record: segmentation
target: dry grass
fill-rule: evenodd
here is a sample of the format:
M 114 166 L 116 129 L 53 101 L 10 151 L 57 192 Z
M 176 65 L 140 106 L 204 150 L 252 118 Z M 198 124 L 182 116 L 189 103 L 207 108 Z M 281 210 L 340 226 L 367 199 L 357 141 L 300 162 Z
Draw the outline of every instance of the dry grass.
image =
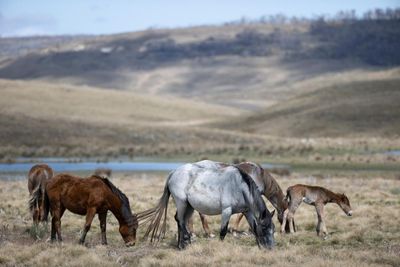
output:
M 28 196 L 25 181 L 0 181 L 0 265 L 9 266 L 43 265 L 60 266 L 202 266 L 206 265 L 217 266 L 251 266 L 255 265 L 294 266 L 304 265 L 315 266 L 398 266 L 400 262 L 400 227 L 398 221 L 400 214 L 400 197 L 398 193 L 400 181 L 381 177 L 367 179 L 357 176 L 353 177 L 317 178 L 305 175 L 296 174 L 288 177 L 277 177 L 283 188 L 296 183 L 318 184 L 340 192 L 347 192 L 354 210 L 354 217 L 348 217 L 334 204 L 327 204 L 327 227 L 331 236 L 325 241 L 317 237 L 315 231 L 316 216 L 313 207 L 302 204 L 296 215 L 298 230 L 297 234 L 283 236 L 276 234 L 277 247 L 271 251 L 259 250 L 252 236 L 242 236 L 238 239 L 229 234 L 224 242 L 214 239 L 203 238 L 200 223 L 196 214 L 195 231 L 198 236 L 191 246 L 184 251 L 177 251 L 176 246 L 176 224 L 173 217 L 175 211 L 172 200 L 168 216 L 168 226 L 166 238 L 158 247 L 154 247 L 140 240 L 134 248 L 125 248 L 122 240 L 118 233 L 118 224 L 111 214 L 108 219 L 108 233 L 109 245 L 105 247 L 100 245 L 100 232 L 97 218 L 93 223 L 92 228 L 88 235 L 86 247 L 77 244 L 79 233 L 84 223 L 84 218 L 67 212 L 62 219 L 62 232 L 65 240 L 62 245 L 45 243 L 48 234 L 41 240 L 34 240 L 29 233 L 31 222 L 26 205 Z M 129 196 L 133 210 L 137 212 L 152 207 L 156 203 L 162 192 L 166 174 L 148 173 L 126 174 L 118 173 L 112 181 Z M 217 235 L 219 227 L 219 215 L 209 219 L 212 231 Z M 242 229 L 247 230 L 246 222 L 242 222 Z M 143 235 L 143 227 L 138 236 Z

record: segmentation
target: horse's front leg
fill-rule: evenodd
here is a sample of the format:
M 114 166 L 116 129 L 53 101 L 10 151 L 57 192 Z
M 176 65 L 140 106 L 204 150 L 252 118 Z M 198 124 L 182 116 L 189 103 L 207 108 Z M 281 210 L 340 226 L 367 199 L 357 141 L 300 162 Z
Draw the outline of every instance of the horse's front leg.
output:
M 316 203 L 316 205 L 315 206 L 318 218 L 317 230 L 317 234 L 318 236 L 322 236 L 325 239 L 327 237 L 328 233 L 325 225 L 324 218 L 324 204 L 322 203 Z M 322 229 L 322 234 L 321 232 Z
M 221 215 L 222 216 L 221 221 L 220 239 L 220 240 L 224 240 L 224 239 L 226 235 L 227 234 L 229 221 L 232 214 L 232 208 L 230 207 L 223 209 Z
M 103 212 L 105 213 L 99 213 L 98 216 L 100 223 L 101 233 L 102 241 L 102 245 L 107 245 L 106 230 L 106 224 L 107 212 Z
M 92 207 L 87 209 L 86 220 L 84 228 L 81 236 L 79 242 L 80 244 L 84 244 L 85 238 L 88 231 L 90 230 L 91 224 L 96 213 L 96 208 Z

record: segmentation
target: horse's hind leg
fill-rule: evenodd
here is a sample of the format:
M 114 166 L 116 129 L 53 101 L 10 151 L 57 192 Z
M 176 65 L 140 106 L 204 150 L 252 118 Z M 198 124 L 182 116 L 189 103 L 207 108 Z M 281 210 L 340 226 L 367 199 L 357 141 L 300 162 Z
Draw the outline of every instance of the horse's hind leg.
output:
M 295 232 L 294 225 L 294 216 L 297 209 L 300 205 L 302 201 L 302 199 L 298 198 L 298 199 L 292 196 L 291 195 L 291 200 L 290 200 L 288 209 L 287 210 L 286 219 L 290 229 L 290 233 L 294 233 Z M 286 229 L 283 227 L 282 226 L 281 231 L 283 231 Z M 285 219 L 285 215 L 284 213 L 284 217 Z
M 187 227 L 187 223 L 189 219 L 192 215 L 193 213 L 193 209 L 189 204 L 188 202 L 175 199 L 177 210 L 175 217 L 176 222 L 177 220 L 178 230 L 178 248 L 180 249 L 184 249 L 187 245 L 191 243 L 190 234 Z
M 60 242 L 62 242 L 61 231 L 61 218 L 63 215 L 65 211 L 65 207 L 57 205 L 57 207 L 53 209 L 52 225 L 51 230 L 51 241 L 55 241 L 56 237 L 56 233 L 57 234 L 59 243 Z
M 106 224 L 107 212 L 103 212 L 105 213 L 99 213 L 98 216 L 100 222 L 101 234 L 102 241 L 102 245 L 107 245 L 106 230 Z
M 188 225 L 187 225 L 189 233 L 190 233 L 192 237 L 195 237 L 196 236 L 194 232 L 193 223 L 193 216 L 189 218 L 188 221 Z
M 287 208 L 283 213 L 283 217 L 281 227 L 281 232 L 282 234 L 286 232 L 287 216 L 289 211 Z
M 200 213 L 199 214 L 202 224 L 204 231 L 207 237 L 215 237 L 215 235 L 211 233 L 206 216 Z
M 221 216 L 222 214 L 221 223 L 220 240 L 224 240 L 225 237 L 227 233 L 228 229 L 229 220 L 232 214 L 232 208 L 230 207 L 223 209 Z
M 96 208 L 92 207 L 87 209 L 86 220 L 84 228 L 82 234 L 80 238 L 79 243 L 82 244 L 84 243 L 87 232 L 90 230 L 91 224 L 96 213 Z
M 237 215 L 233 225 L 232 230 L 234 236 L 237 236 L 237 234 L 239 231 L 239 226 L 240 222 L 244 215 L 245 214 L 241 213 Z

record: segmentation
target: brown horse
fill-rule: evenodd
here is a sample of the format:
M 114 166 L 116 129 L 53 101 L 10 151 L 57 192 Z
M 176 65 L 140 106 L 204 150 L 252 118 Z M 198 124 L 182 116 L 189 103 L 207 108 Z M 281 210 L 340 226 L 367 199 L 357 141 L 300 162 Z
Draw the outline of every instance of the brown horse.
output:
M 62 242 L 61 231 L 61 219 L 66 209 L 74 213 L 81 215 L 86 215 L 86 220 L 82 234 L 79 243 L 83 245 L 87 233 L 91 226 L 92 220 L 97 212 L 99 218 L 102 237 L 102 244 L 107 244 L 106 233 L 106 220 L 108 209 L 112 212 L 119 222 L 119 231 L 127 246 L 133 246 L 136 241 L 136 232 L 138 225 L 137 217 L 131 211 L 128 198 L 116 187 L 107 179 L 97 176 L 92 176 L 85 179 L 67 174 L 61 174 L 54 177 L 47 183 L 46 190 L 46 194 L 48 197 L 47 206 L 49 206 L 52 215 L 51 240 L 55 241 L 57 232 L 58 241 Z
M 281 188 L 277 182 L 268 171 L 264 170 L 259 164 L 251 162 L 242 162 L 234 165 L 247 174 L 253 179 L 257 186 L 261 194 L 265 196 L 271 203 L 274 206 L 278 213 L 278 220 L 282 225 L 283 221 L 283 214 L 287 207 L 287 202 Z M 198 164 L 208 166 L 213 166 L 217 168 L 222 168 L 230 165 L 229 164 L 217 162 L 213 162 L 208 160 L 205 160 L 198 163 Z M 206 217 L 204 215 L 199 213 L 201 220 L 203 228 L 207 236 L 213 237 L 210 231 Z M 240 222 L 244 215 L 243 214 L 239 214 L 234 222 L 232 229 L 235 235 L 238 230 Z M 188 226 L 190 231 L 193 233 L 193 220 L 191 219 Z M 289 225 L 286 226 L 286 231 L 289 232 Z
M 240 169 L 248 174 L 254 180 L 258 187 L 261 194 L 265 196 L 270 202 L 278 212 L 278 220 L 282 225 L 283 221 L 283 215 L 288 206 L 288 204 L 281 188 L 277 182 L 274 178 L 268 171 L 264 169 L 258 164 L 250 162 L 245 162 L 235 165 Z M 233 231 L 237 231 L 239 227 L 240 220 L 243 218 L 244 214 L 239 214 L 236 219 L 233 226 Z M 285 230 L 289 232 L 289 227 Z
M 286 198 L 289 200 L 288 209 L 284 212 L 283 223 L 281 227 L 281 232 L 283 232 L 287 221 L 290 227 L 290 233 L 293 233 L 295 230 L 292 224 L 295 212 L 302 202 L 311 205 L 315 206 L 316 211 L 318 216 L 318 223 L 316 229 L 318 235 L 320 235 L 322 229 L 322 234 L 325 238 L 328 233 L 325 225 L 324 216 L 324 206 L 328 203 L 335 203 L 340 206 L 347 216 L 352 216 L 352 211 L 350 203 L 346 195 L 344 194 L 338 194 L 331 191 L 322 187 L 298 184 L 288 188 Z
M 34 224 L 41 222 L 47 221 L 48 210 L 46 210 L 45 201 L 45 189 L 47 181 L 53 177 L 53 171 L 48 165 L 44 164 L 38 164 L 33 166 L 30 170 L 28 174 L 28 189 L 30 194 L 30 198 L 28 204 L 29 204 L 29 208 L 31 212 Z

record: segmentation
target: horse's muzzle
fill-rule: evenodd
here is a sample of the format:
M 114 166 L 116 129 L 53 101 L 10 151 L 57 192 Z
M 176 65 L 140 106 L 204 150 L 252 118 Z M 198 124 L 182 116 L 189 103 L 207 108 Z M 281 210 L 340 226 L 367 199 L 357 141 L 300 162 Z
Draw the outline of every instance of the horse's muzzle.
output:
M 134 246 L 135 245 L 135 241 L 131 241 L 124 244 L 128 247 Z
M 352 216 L 352 212 L 353 214 L 352 210 L 347 213 L 348 216 Z

